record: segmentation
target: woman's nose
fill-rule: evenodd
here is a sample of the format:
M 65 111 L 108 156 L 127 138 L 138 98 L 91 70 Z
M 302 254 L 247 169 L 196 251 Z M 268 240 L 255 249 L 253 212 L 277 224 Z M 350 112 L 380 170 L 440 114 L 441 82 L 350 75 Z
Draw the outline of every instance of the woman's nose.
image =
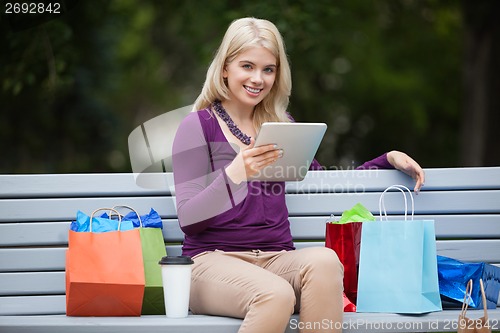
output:
M 254 71 L 254 72 L 251 78 L 251 81 L 256 84 L 261 84 L 263 82 L 262 77 L 262 73 L 259 71 Z

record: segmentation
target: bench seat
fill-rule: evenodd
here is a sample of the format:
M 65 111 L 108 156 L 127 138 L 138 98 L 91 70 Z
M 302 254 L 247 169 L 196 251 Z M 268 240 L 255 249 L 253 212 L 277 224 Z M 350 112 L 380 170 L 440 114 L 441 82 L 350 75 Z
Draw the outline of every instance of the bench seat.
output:
M 35 327 L 37 332 L 56 333 L 79 332 L 107 333 L 111 332 L 130 333 L 163 333 L 167 332 L 184 333 L 200 332 L 207 333 L 237 333 L 242 321 L 238 319 L 223 317 L 196 315 L 190 315 L 186 318 L 170 319 L 163 316 L 152 315 L 137 317 L 68 317 L 64 315 L 53 315 L 49 316 L 6 316 L 0 317 L 0 324 L 1 332 L 18 333 L 34 332 Z M 457 319 L 461 310 L 449 309 L 444 311 L 415 316 L 379 313 L 344 313 L 343 333 L 431 332 L 438 332 L 457 331 Z M 500 308 L 489 310 L 490 324 L 494 331 L 500 331 Z M 293 315 L 290 320 L 290 324 L 285 333 L 299 333 L 298 315 Z M 473 320 L 483 316 L 482 310 L 469 310 L 466 315 Z M 331 325 L 328 321 L 317 325 Z
M 65 317 L 65 254 L 67 247 L 69 223 L 75 219 L 77 209 L 89 214 L 96 208 L 128 204 L 144 214 L 152 207 L 160 214 L 164 226 L 163 233 L 168 253 L 174 255 L 180 254 L 183 235 L 178 225 L 175 204 L 175 192 L 171 173 L 147 175 L 155 187 L 148 188 L 137 185 L 138 175 L 128 174 L 4 175 L 0 175 L 0 332 L 161 332 L 237 332 L 242 321 L 238 319 L 221 317 L 192 315 L 183 319 L 169 319 L 163 316 L 119 317 Z M 415 218 L 435 220 L 438 254 L 470 262 L 482 261 L 500 266 L 500 167 L 482 168 L 444 168 L 426 169 L 426 183 L 421 193 L 415 197 Z M 413 187 L 412 179 L 395 170 L 347 170 L 343 171 L 310 171 L 304 181 L 287 183 L 286 188 L 292 234 L 297 248 L 312 246 L 324 246 L 325 222 L 331 213 L 337 216 L 359 202 L 378 215 L 378 200 L 382 191 L 389 185 L 400 184 Z M 435 332 L 456 331 L 459 310 L 447 307 L 444 311 L 421 315 L 346 313 L 344 317 L 344 332 Z M 387 195 L 387 208 L 390 219 L 401 219 L 403 202 L 398 191 Z M 500 331 L 500 308 L 488 311 L 493 328 Z M 299 332 L 298 315 L 293 315 L 287 332 Z M 482 311 L 468 310 L 468 317 L 475 318 L 482 316 Z

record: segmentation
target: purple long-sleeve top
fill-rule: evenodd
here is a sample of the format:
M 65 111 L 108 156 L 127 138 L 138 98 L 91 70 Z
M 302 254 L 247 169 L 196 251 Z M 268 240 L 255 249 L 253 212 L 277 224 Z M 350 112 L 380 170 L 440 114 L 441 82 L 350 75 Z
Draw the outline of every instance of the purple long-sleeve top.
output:
M 177 210 L 180 226 L 185 235 L 182 254 L 192 256 L 207 251 L 221 250 L 226 251 L 241 251 L 258 249 L 264 251 L 294 250 L 288 217 L 288 211 L 285 200 L 285 182 L 272 182 L 252 181 L 235 184 L 225 175 L 225 168 L 236 157 L 238 148 L 228 142 L 219 125 L 217 120 L 208 109 L 199 111 L 191 113 L 183 120 L 178 129 L 173 144 L 173 165 Z M 364 164 L 358 168 L 391 168 L 385 153 L 377 158 Z M 309 168 L 313 170 L 323 169 L 315 159 Z

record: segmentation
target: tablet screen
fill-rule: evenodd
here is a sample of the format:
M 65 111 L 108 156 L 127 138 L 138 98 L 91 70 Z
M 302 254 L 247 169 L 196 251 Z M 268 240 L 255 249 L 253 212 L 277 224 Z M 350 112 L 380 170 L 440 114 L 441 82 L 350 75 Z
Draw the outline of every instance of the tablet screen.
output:
M 252 178 L 253 180 L 272 181 L 298 181 L 303 180 L 312 162 L 327 128 L 326 123 L 296 123 L 274 122 L 269 122 L 263 124 L 256 139 L 255 147 L 268 144 L 276 144 L 278 148 L 283 150 L 283 157 L 279 158 L 274 164 L 262 169 L 260 173 Z

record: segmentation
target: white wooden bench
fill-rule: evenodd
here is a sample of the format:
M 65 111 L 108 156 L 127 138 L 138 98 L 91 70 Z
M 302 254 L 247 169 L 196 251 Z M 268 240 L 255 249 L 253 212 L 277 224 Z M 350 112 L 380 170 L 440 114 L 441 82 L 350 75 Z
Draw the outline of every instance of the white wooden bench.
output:
M 171 173 L 153 175 L 163 184 L 162 189 L 146 189 L 136 185 L 134 174 L 0 175 L 0 332 L 45 332 L 49 333 L 86 332 L 224 332 L 237 332 L 241 323 L 240 319 L 209 316 L 190 316 L 184 319 L 169 319 L 164 316 L 118 317 L 65 317 L 65 254 L 70 221 L 74 220 L 77 209 L 89 213 L 99 207 L 106 207 L 123 204 L 131 206 L 144 213 L 152 207 L 160 213 L 164 222 L 164 236 L 169 254 L 179 254 L 183 236 L 176 219 L 175 200 Z M 420 195 L 414 197 L 418 218 L 435 219 L 438 254 L 466 261 L 483 261 L 500 265 L 500 167 L 483 168 L 443 168 L 426 170 L 426 183 Z M 402 184 L 412 187 L 414 182 L 410 178 L 395 170 L 350 171 L 311 171 L 303 182 L 287 183 L 287 199 L 293 236 L 297 247 L 324 246 L 325 222 L 331 213 L 338 215 L 360 202 L 375 214 L 378 212 L 378 199 L 382 190 L 393 184 Z M 441 312 L 417 316 L 389 314 L 346 313 L 344 317 L 344 332 L 406 332 L 456 331 L 458 309 L 447 309 Z M 393 218 L 401 217 L 403 204 L 399 193 L 389 193 L 387 210 Z M 495 329 L 500 330 L 500 308 L 488 311 Z M 287 332 L 298 332 L 298 317 L 293 315 Z M 469 317 L 480 317 L 482 312 L 468 310 Z

